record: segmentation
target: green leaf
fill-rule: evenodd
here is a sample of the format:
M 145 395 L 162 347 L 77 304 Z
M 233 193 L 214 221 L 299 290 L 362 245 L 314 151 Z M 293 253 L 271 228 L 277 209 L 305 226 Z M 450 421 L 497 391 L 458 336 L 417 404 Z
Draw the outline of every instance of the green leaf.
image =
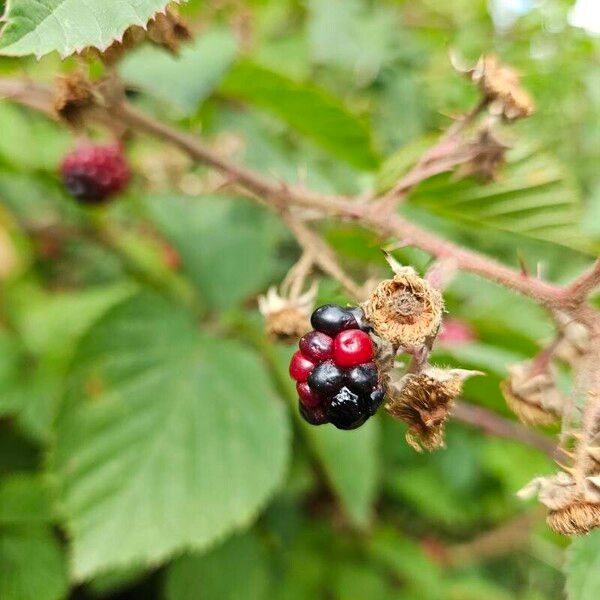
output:
M 393 55 L 395 41 L 398 34 L 393 15 L 385 10 L 366 11 L 366 3 L 362 0 L 310 0 L 309 4 L 308 39 L 314 61 L 321 63 L 327 63 L 350 70 L 364 83 L 374 79 L 385 61 Z
M 21 363 L 23 359 L 22 350 L 14 337 L 4 330 L 0 330 L 0 415 L 10 414 L 19 409 L 19 401 L 15 394 L 15 388 L 19 386 L 20 378 Z
M 379 422 L 374 418 L 355 431 L 341 431 L 329 425 L 317 428 L 301 422 L 300 426 L 311 449 L 320 463 L 331 486 L 340 499 L 349 519 L 359 527 L 366 527 L 371 521 L 373 504 L 377 490 L 379 472 L 377 456 L 377 446 L 379 434 Z
M 392 572 L 400 581 L 405 582 L 410 589 L 418 593 L 418 597 L 433 598 L 439 598 L 443 590 L 442 573 L 438 565 L 427 555 L 419 544 L 404 537 L 396 530 L 389 528 L 377 530 L 369 540 L 368 549 L 376 563 L 384 566 Z
M 148 46 L 142 47 L 128 55 L 120 66 L 120 71 L 126 81 L 177 107 L 185 115 L 192 115 L 204 99 L 208 97 L 221 80 L 235 58 L 236 50 L 236 41 L 230 32 L 226 30 L 216 29 L 200 35 L 193 45 L 185 45 L 176 57 L 157 47 Z
M 426 136 L 418 137 L 404 145 L 382 163 L 379 169 L 375 183 L 377 192 L 381 194 L 390 189 L 416 164 L 424 152 L 436 142 L 436 138 L 430 134 Z
M 211 308 L 222 310 L 230 308 L 263 289 L 276 273 L 276 249 L 283 236 L 281 227 L 273 216 L 243 200 L 210 196 L 196 197 L 170 196 L 155 196 L 144 199 L 150 217 L 180 254 L 183 268 L 196 286 L 200 295 Z
M 66 561 L 59 544 L 49 529 L 44 527 L 38 528 L 4 527 L 0 529 L 0 599 L 5 600 L 59 600 L 66 597 L 68 588 Z
M 567 579 L 566 586 L 568 600 L 596 600 L 600 595 L 600 530 L 596 530 L 589 534 L 573 539 L 567 552 L 566 575 Z
M 50 294 L 29 286 L 13 299 L 16 307 L 13 317 L 24 345 L 37 359 L 34 367 L 25 360 L 26 356 L 20 356 L 13 351 L 13 361 L 12 374 L 6 373 L 0 379 L 0 412 L 16 414 L 19 423 L 29 436 L 42 441 L 48 441 L 62 381 L 62 377 L 71 358 L 76 342 L 90 325 L 113 305 L 133 293 L 135 288 L 128 284 L 118 284 L 110 286 L 101 286 L 81 291 Z M 3 370 L 3 363 L 12 353 L 3 351 L 4 360 L 0 358 L 0 376 Z M 0 334 L 0 350 L 3 345 L 3 336 Z
M 20 170 L 42 169 L 53 172 L 57 169 L 59 158 L 63 156 L 71 142 L 67 131 L 45 117 L 19 106 L 3 101 L 0 105 L 0 130 L 2 134 L 0 138 L 0 157 Z
M 55 500 L 54 495 L 55 491 L 48 478 L 35 474 L 12 474 L 0 479 L 0 526 L 8 524 L 37 524 L 51 522 L 55 516 L 54 504 Z
M 65 400 L 57 422 L 57 443 L 52 459 L 73 542 L 73 567 L 75 579 L 84 579 L 107 570 L 135 564 L 153 564 L 185 548 L 204 549 L 227 534 L 248 524 L 281 482 L 287 462 L 289 432 L 284 411 L 271 387 L 268 377 L 256 356 L 234 342 L 215 339 L 198 331 L 197 324 L 184 312 L 164 299 L 147 293 L 138 295 L 111 309 L 84 337 L 74 359 Z
M 253 534 L 247 534 L 231 538 L 207 554 L 183 556 L 175 561 L 169 568 L 166 575 L 166 583 L 165 596 L 167 600 L 238 600 L 242 591 L 244 600 L 266 600 L 269 596 L 269 579 L 268 564 L 265 549 L 258 538 Z
M 331 96 L 324 91 L 308 83 L 297 82 L 283 75 L 249 61 L 244 61 L 237 64 L 229 73 L 221 87 L 223 93 L 240 99 L 264 109 L 280 118 L 293 129 L 309 138 L 317 144 L 334 155 L 361 169 L 370 170 L 377 166 L 379 160 L 374 150 L 370 131 L 363 120 L 349 112 L 339 100 Z
M 9 56 L 23 56 L 32 54 L 39 57 L 57 50 L 63 57 L 91 46 L 104 50 L 114 41 L 120 38 L 127 28 L 133 25 L 144 26 L 153 15 L 167 6 L 170 0 L 102 0 L 102 2 L 83 2 L 79 0 L 13 0 L 8 3 L 5 17 L 6 23 L 0 35 L 0 53 Z
M 583 234 L 580 226 L 583 208 L 577 183 L 574 179 L 557 160 L 537 149 L 528 148 L 510 153 L 510 158 L 501 173 L 498 181 L 484 185 L 470 178 L 458 180 L 451 174 L 443 174 L 421 183 L 409 196 L 409 203 L 452 221 L 478 227 L 517 234 L 522 236 L 554 243 L 586 253 L 597 253 L 598 246 Z M 388 161 L 386 182 L 394 182 Z M 399 157 L 393 157 L 389 161 L 402 162 Z

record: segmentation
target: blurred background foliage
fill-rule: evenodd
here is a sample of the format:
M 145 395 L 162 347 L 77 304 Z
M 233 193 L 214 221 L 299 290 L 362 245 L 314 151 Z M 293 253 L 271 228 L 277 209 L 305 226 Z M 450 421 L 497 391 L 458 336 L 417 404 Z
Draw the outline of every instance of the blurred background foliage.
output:
M 445 451 L 418 455 L 404 443 L 404 427 L 381 415 L 356 432 L 307 427 L 295 415 L 295 393 L 285 371 L 290 349 L 265 340 L 255 297 L 280 280 L 300 253 L 292 237 L 273 214 L 232 195 L 222 196 L 219 176 L 152 140 L 133 137 L 126 144 L 137 175 L 126 196 L 104 211 L 83 210 L 66 197 L 57 175 L 57 163 L 75 140 L 63 127 L 3 100 L 0 113 L 0 599 L 43 600 L 107 598 L 189 600 L 330 598 L 339 599 L 553 600 L 564 597 L 566 540 L 550 534 L 537 507 L 517 500 L 514 493 L 533 476 L 553 471 L 552 462 L 538 451 L 452 422 Z M 264 173 L 320 190 L 359 194 L 373 188 L 384 190 L 408 169 L 420 149 L 455 117 L 477 103 L 477 93 L 449 64 L 450 49 L 473 63 L 481 53 L 495 53 L 519 70 L 538 107 L 534 116 L 501 132 L 512 148 L 508 165 L 491 185 L 441 175 L 416 188 L 401 211 L 447 237 L 518 267 L 522 261 L 557 283 L 570 279 L 600 249 L 600 116 L 599 39 L 568 22 L 574 3 L 560 0 L 308 0 L 190 1 L 180 7 L 197 35 L 177 58 L 149 45 L 132 51 L 119 66 L 132 100 L 156 116 L 206 137 L 218 150 Z M 498 388 L 509 363 L 531 356 L 552 334 L 552 324 L 534 304 L 471 276 L 459 275 L 447 292 L 448 316 L 469 326 L 467 340 L 441 343 L 433 358 L 440 363 L 484 370 L 489 375 L 468 382 L 464 399 L 509 417 Z M 357 280 L 385 275 L 377 239 L 357 225 L 325 223 L 323 232 Z M 599 536 L 579 541 L 570 553 L 568 591 L 573 600 L 600 597 Z M 0 74 L 46 80 L 77 67 L 78 59 L 0 58 Z M 321 279 L 319 300 L 347 302 L 336 282 Z M 422 270 L 430 260 L 424 253 L 406 248 L 396 256 Z

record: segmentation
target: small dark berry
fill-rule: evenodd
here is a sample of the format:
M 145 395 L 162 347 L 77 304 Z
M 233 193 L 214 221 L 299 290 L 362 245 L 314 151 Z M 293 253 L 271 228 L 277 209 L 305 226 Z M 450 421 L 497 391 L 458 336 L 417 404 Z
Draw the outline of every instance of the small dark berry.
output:
M 356 394 L 346 387 L 342 387 L 340 391 L 334 396 L 326 408 L 326 414 L 328 419 L 333 425 L 339 429 L 347 430 L 357 428 L 365 422 L 369 416 L 369 411 L 363 396 Z
M 371 401 L 370 410 L 370 414 L 373 415 L 375 414 L 381 405 L 385 396 L 385 390 L 381 387 L 374 389 L 370 395 L 370 403 Z
M 292 357 L 289 367 L 289 373 L 292 378 L 293 379 L 298 382 L 305 382 L 316 365 L 307 358 L 298 350 Z
M 344 379 L 344 373 L 333 361 L 329 360 L 316 366 L 309 376 L 307 381 L 311 389 L 317 394 L 323 397 L 331 396 L 337 393 L 343 385 Z
M 299 411 L 301 415 L 309 424 L 314 425 L 321 425 L 327 423 L 327 417 L 324 410 L 321 406 L 309 407 L 305 405 L 299 400 Z
M 353 391 L 358 394 L 369 395 L 377 385 L 378 377 L 378 371 L 376 366 L 373 362 L 369 362 L 354 367 L 347 372 L 345 380 L 347 386 Z
M 84 204 L 100 204 L 124 189 L 130 178 L 130 169 L 120 146 L 116 144 L 107 146 L 87 144 L 76 149 L 66 156 L 61 166 L 61 172 L 65 186 L 71 195 Z
M 358 325 L 359 329 L 367 333 L 373 332 L 373 328 L 368 322 L 365 317 L 363 310 L 359 307 L 352 307 L 345 309 L 353 315 Z
M 336 304 L 326 304 L 316 309 L 311 316 L 311 323 L 314 329 L 333 337 L 343 330 L 359 327 L 356 320 L 352 314 L 347 310 Z
M 374 348 L 373 343 L 368 334 L 358 329 L 352 329 L 340 332 L 337 336 L 334 341 L 333 359 L 337 365 L 345 368 L 350 367 L 371 361 L 374 355 Z
M 333 339 L 324 333 L 317 331 L 311 331 L 302 337 L 299 343 L 300 350 L 305 356 L 316 363 L 318 363 L 331 358 L 333 350 Z
M 306 382 L 298 382 L 296 385 L 297 392 L 302 403 L 303 404 L 308 407 L 313 407 L 321 404 L 322 398 L 312 390 Z

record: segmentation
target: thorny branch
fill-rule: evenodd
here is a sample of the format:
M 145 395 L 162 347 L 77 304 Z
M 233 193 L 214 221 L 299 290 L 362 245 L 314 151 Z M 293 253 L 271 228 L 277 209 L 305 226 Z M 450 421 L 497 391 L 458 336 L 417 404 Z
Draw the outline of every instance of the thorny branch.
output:
M 527 276 L 479 253 L 463 248 L 436 235 L 396 214 L 390 215 L 380 213 L 377 205 L 344 196 L 314 192 L 302 186 L 283 184 L 223 157 L 193 135 L 182 132 L 145 114 L 123 100 L 113 105 L 109 104 L 104 108 L 111 118 L 139 132 L 151 135 L 179 147 L 194 160 L 212 167 L 225 174 L 232 181 L 276 206 L 297 207 L 312 209 L 327 215 L 358 221 L 364 226 L 385 237 L 392 236 L 421 249 L 438 258 L 454 258 L 458 269 L 468 271 L 512 289 L 549 307 L 569 306 L 574 300 L 579 301 L 590 285 L 588 281 L 576 283 L 577 289 L 564 288 L 545 282 L 537 277 Z M 26 80 L 0 79 L 0 96 L 35 108 L 49 114 L 52 106 L 52 93 L 48 87 Z M 431 176 L 429 169 L 424 169 L 417 175 L 411 172 L 407 175 L 408 183 L 399 182 L 396 187 L 401 189 L 415 185 Z M 598 266 L 593 277 L 598 278 Z
M 413 169 L 386 194 L 373 202 L 366 202 L 361 198 L 319 193 L 297 185 L 290 185 L 265 176 L 222 156 L 196 137 L 155 119 L 129 104 L 122 95 L 116 97 L 101 97 L 88 117 L 103 123 L 109 122 L 156 138 L 178 147 L 195 161 L 208 165 L 225 175 L 228 179 L 269 205 L 283 217 L 311 261 L 342 284 L 350 295 L 361 298 L 362 290 L 340 267 L 332 250 L 303 220 L 302 209 L 310 209 L 310 214 L 355 221 L 384 238 L 392 238 L 417 247 L 439 259 L 451 259 L 457 269 L 473 273 L 529 297 L 552 312 L 561 311 L 586 327 L 590 337 L 590 353 L 597 351 L 600 338 L 600 312 L 587 303 L 588 296 L 600 285 L 600 260 L 568 286 L 559 286 L 506 266 L 493 259 L 450 242 L 404 218 L 395 212 L 396 205 L 414 186 L 435 174 L 442 172 L 470 159 L 471 155 L 461 143 L 464 131 L 488 104 L 488 94 L 494 91 L 489 82 L 479 80 L 484 94 L 483 101 L 462 119 L 455 122 L 437 144 L 424 153 Z M 555 446 L 545 438 L 479 408 L 458 403 L 456 417 L 493 433 L 520 440 L 552 455 Z M 586 383 L 584 394 L 588 401 L 584 404 L 581 422 L 584 431 L 574 456 L 583 455 L 597 429 L 598 382 L 596 376 L 590 376 L 596 369 L 597 356 L 575 365 L 577 379 Z M 51 115 L 53 107 L 53 93 L 49 87 L 26 80 L 0 79 L 0 96 Z M 510 87 L 514 82 L 510 72 L 491 62 L 485 65 Z M 507 93 L 507 107 L 514 116 L 516 93 Z

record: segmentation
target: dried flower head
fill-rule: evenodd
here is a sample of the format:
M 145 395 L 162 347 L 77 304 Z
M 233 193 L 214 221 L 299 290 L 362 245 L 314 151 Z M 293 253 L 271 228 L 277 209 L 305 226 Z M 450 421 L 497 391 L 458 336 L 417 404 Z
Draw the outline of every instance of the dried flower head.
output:
M 560 416 L 567 401 L 565 397 L 557 387 L 555 371 L 548 365 L 541 370 L 536 369 L 531 361 L 527 361 L 508 366 L 509 377 L 499 385 L 508 406 L 523 423 L 531 425 L 548 425 L 557 421 Z
M 308 291 L 296 298 L 287 297 L 280 295 L 275 287 L 270 287 L 265 296 L 260 296 L 258 300 L 260 313 L 265 317 L 265 325 L 268 336 L 272 339 L 291 343 L 295 342 L 310 329 L 310 315 L 313 308 L 317 287 L 315 283 Z
M 417 275 L 411 267 L 404 267 L 389 258 L 390 263 L 395 273 L 394 278 L 381 281 L 362 306 L 365 316 L 373 327 L 378 336 L 390 342 L 396 347 L 411 348 L 422 344 L 435 337 L 440 326 L 443 310 L 443 300 L 440 292 L 432 287 L 429 283 Z
M 600 490 L 593 482 L 594 478 L 588 477 L 582 489 L 578 486 L 574 477 L 564 472 L 560 472 L 550 477 L 537 477 L 518 492 L 518 496 L 525 499 L 537 496 L 539 501 L 549 509 L 547 520 L 548 525 L 556 532 L 563 535 L 578 535 L 587 533 L 600 526 Z
M 387 388 L 389 401 L 386 405 L 386 409 L 390 415 L 404 422 L 409 426 L 406 436 L 407 443 L 418 451 L 422 449 L 433 450 L 444 446 L 444 426 L 455 400 L 461 393 L 464 381 L 467 377 L 481 373 L 459 369 L 444 369 L 430 366 L 419 373 L 410 373 L 405 375 L 397 382 L 389 382 Z
M 482 91 L 487 102 L 491 114 L 500 116 L 510 121 L 530 116 L 535 110 L 533 101 L 528 93 L 521 87 L 519 74 L 512 68 L 501 63 L 496 56 L 490 55 L 481 57 L 473 68 L 467 69 L 456 67 L 461 71 L 465 73 Z
M 498 177 L 498 173 L 506 161 L 506 153 L 510 147 L 500 141 L 490 127 L 484 127 L 479 131 L 475 140 L 469 144 L 473 157 L 467 162 L 460 166 L 457 172 L 458 178 L 463 177 L 472 176 L 483 182 L 495 181 Z
M 561 311 L 557 311 L 554 315 L 561 337 L 554 351 L 556 357 L 570 365 L 575 365 L 588 353 L 589 345 L 589 331 L 583 324 L 575 320 L 569 315 Z

